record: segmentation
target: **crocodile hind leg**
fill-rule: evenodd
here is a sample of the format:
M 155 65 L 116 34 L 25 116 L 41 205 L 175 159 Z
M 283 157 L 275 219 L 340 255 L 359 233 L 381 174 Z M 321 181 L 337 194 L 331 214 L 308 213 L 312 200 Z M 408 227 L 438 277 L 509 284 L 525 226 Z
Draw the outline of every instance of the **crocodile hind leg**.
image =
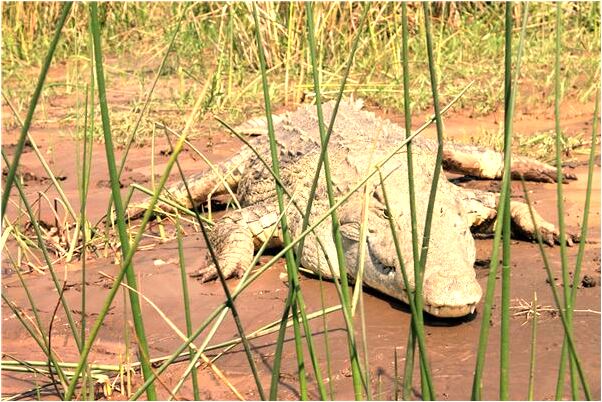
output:
M 218 264 L 225 278 L 240 277 L 253 261 L 254 251 L 260 248 L 264 242 L 268 242 L 268 247 L 275 247 L 282 244 L 280 230 L 273 230 L 275 225 L 278 225 L 278 208 L 271 203 L 267 204 L 254 205 L 231 212 L 219 220 L 209 232 L 208 237 L 217 259 Z M 218 278 L 217 270 L 208 252 L 207 257 L 208 266 L 191 275 L 203 282 L 214 280 Z
M 462 188 L 458 187 L 471 229 L 474 234 L 492 234 L 494 229 L 497 215 L 497 206 L 499 198 L 499 194 L 478 190 Z M 529 207 L 526 203 L 521 201 L 511 200 L 510 204 L 511 224 L 512 235 L 519 238 L 533 241 L 537 241 L 537 233 L 532 220 L 534 219 L 539 232 L 544 242 L 549 245 L 559 244 L 560 240 L 560 235 L 558 230 L 554 224 L 546 220 L 533 208 L 533 219 L 530 214 Z M 567 233 L 566 239 L 568 245 L 572 245 L 574 241 L 578 241 L 578 236 Z
M 186 208 L 191 209 L 198 208 L 212 197 L 228 194 L 233 196 L 244 173 L 247 161 L 251 155 L 249 150 L 243 150 L 226 161 L 217 165 L 210 164 L 210 171 L 189 176 L 186 180 L 186 184 L 183 182 L 178 182 L 164 189 L 164 197 L 173 202 Z M 142 217 L 148 207 L 151 197 L 149 197 L 139 202 L 133 203 L 127 207 L 126 215 L 131 222 Z M 175 209 L 167 204 L 163 204 L 161 209 L 167 212 L 171 212 Z
M 443 159 L 443 166 L 446 170 L 457 173 L 469 175 L 485 179 L 502 179 L 504 160 L 502 153 L 489 149 L 476 146 L 450 143 L 444 144 Z M 550 165 L 528 157 L 518 156 L 513 156 L 511 167 L 512 178 L 518 179 L 523 178 L 528 181 L 545 182 L 556 182 L 557 176 L 556 167 Z M 564 170 L 563 175 L 563 182 L 570 180 L 575 180 L 577 176 Z

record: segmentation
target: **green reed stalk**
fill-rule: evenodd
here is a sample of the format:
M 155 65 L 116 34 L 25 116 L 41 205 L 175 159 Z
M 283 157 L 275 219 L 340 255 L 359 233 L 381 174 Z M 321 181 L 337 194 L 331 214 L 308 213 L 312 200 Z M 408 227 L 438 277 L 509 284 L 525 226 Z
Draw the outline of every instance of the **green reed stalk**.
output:
M 562 25 L 561 20 L 561 10 L 560 3 L 556 2 L 556 29 L 554 79 L 555 85 L 554 111 L 555 119 L 555 147 L 556 151 L 555 156 L 557 176 L 557 204 L 560 250 L 564 295 L 564 303 L 567 320 L 571 334 L 573 330 L 572 317 L 572 312 L 573 308 L 571 291 L 569 286 L 570 280 L 569 273 L 564 215 L 563 177 L 561 153 L 562 145 L 562 133 L 560 125 L 560 115 L 561 87 L 560 65 Z M 567 350 L 564 346 L 561 350 L 561 360 L 559 364 L 558 376 L 556 390 L 556 398 L 561 400 L 563 392 L 565 376 L 565 362 L 567 358 Z M 573 356 L 569 354 L 570 375 L 572 400 L 578 399 L 578 385 L 576 375 L 576 369 Z
M 176 234 L 178 246 L 179 268 L 180 268 L 183 300 L 186 324 L 186 336 L 190 338 L 192 331 L 192 321 L 190 311 L 190 301 L 187 280 L 187 275 L 185 265 L 185 257 L 183 247 L 182 234 L 182 230 L 179 217 L 176 220 Z M 199 386 L 196 367 L 193 367 L 191 374 L 194 400 L 200 400 Z M 188 352 L 192 355 L 194 351 L 191 347 Z
M 280 213 L 284 210 L 283 188 L 278 184 L 280 177 L 277 146 L 272 119 L 271 107 L 268 82 L 267 81 L 266 64 L 256 3 L 253 3 L 253 14 L 260 66 L 264 99 L 273 172 L 276 179 L 276 188 L 278 204 Z M 302 319 L 309 352 L 321 399 L 326 399 L 326 390 L 323 383 L 320 368 L 314 350 L 312 337 L 305 311 L 305 307 L 299 285 L 297 265 L 292 250 L 288 250 L 285 255 L 289 284 L 289 295 L 288 299 L 292 305 L 294 312 L 297 303 Z M 280 372 L 280 365 L 284 333 L 285 328 L 281 327 L 278 337 L 270 391 L 270 399 L 276 399 Z M 285 214 L 280 221 L 280 225 L 283 236 L 283 241 L 285 248 L 292 243 Z M 300 352 L 301 334 L 297 327 L 298 323 L 295 319 L 294 331 L 296 351 Z M 301 397 L 306 396 L 307 392 L 302 370 L 300 370 L 299 377 Z M 297 362 L 299 369 L 304 367 L 302 353 L 297 353 Z M 285 313 L 287 308 L 285 305 Z
M 356 308 L 359 302 L 360 329 L 361 333 L 362 349 L 364 361 L 364 365 L 362 369 L 364 376 L 363 380 L 365 385 L 366 399 L 372 400 L 371 387 L 368 385 L 371 384 L 370 376 L 369 353 L 365 320 L 365 313 L 363 299 L 363 279 L 367 247 L 367 243 L 368 223 L 369 193 L 368 186 L 364 186 L 363 191 L 361 218 L 359 234 L 358 267 L 354 278 L 355 284 L 351 300 L 351 319 L 355 316 Z M 368 151 L 372 154 L 373 150 Z M 342 301 L 342 293 L 340 295 Z
M 584 206 L 584 213 L 581 227 L 580 240 L 575 267 L 571 292 L 571 306 L 575 306 L 577 290 L 581 275 L 582 262 L 584 254 L 588 229 L 588 223 L 593 177 L 593 172 L 595 161 L 596 145 L 596 139 L 598 132 L 599 117 L 598 119 L 600 95 L 598 91 L 596 99 L 592 128 L 591 145 L 588 163 L 588 176 L 586 190 L 586 196 Z M 567 339 L 565 337 L 561 351 L 561 356 L 566 356 L 567 346 Z M 571 319 L 573 311 L 570 308 L 567 312 L 567 318 Z M 560 365 L 563 366 L 565 361 L 564 357 Z M 558 399 L 562 398 L 562 392 L 560 392 Z M 562 378 L 564 381 L 564 374 Z
M 419 241 L 417 226 L 415 194 L 413 166 L 413 156 L 411 143 L 407 144 L 407 163 L 409 196 L 413 259 L 415 284 L 420 283 L 420 268 L 419 251 L 418 247 Z M 404 101 L 404 117 L 406 138 L 411 134 L 411 107 L 409 95 L 410 91 L 409 74 L 409 58 L 408 41 L 409 39 L 407 17 L 407 3 L 401 3 L 402 15 L 402 54 Z M 415 342 L 415 334 L 413 330 L 414 325 L 410 325 L 408 335 L 408 339 L 406 351 L 406 362 L 404 366 L 404 382 L 403 393 L 404 399 L 409 399 L 412 383 L 414 362 Z M 411 320 L 414 320 L 413 315 Z
M 62 7 L 61 13 L 56 25 L 56 30 L 43 63 L 37 83 L 29 105 L 27 113 L 18 138 L 12 163 L 9 168 L 2 196 L 1 205 L 1 214 L 0 219 L 4 218 L 9 197 L 21 156 L 23 152 L 26 138 L 30 128 L 35 110 L 44 85 L 47 74 L 61 34 L 62 29 L 68 16 L 73 3 L 71 2 L 65 2 Z
M 364 305 L 364 301 L 363 292 L 359 295 L 360 317 L 361 328 L 362 344 L 362 351 L 364 356 L 363 369 L 363 376 L 364 374 L 363 382 L 366 394 L 366 400 L 372 400 L 373 397 L 371 392 L 370 383 L 371 385 L 370 376 L 369 351 L 366 327 Z
M 415 356 L 415 352 L 416 344 L 412 322 L 410 322 L 406 346 L 406 360 L 404 364 L 404 376 L 402 394 L 402 399 L 407 400 L 411 399 L 412 388 L 413 380 L 413 371 Z
M 93 140 L 92 135 L 88 135 L 88 122 L 89 100 L 92 99 L 92 108 L 94 108 L 93 101 L 94 100 L 93 85 L 91 97 L 87 86 L 86 85 L 84 112 L 83 139 L 82 167 L 81 174 L 78 178 L 80 201 L 80 215 L 79 220 L 80 224 L 81 246 L 81 317 L 80 321 L 81 337 L 81 345 L 85 343 L 87 323 L 87 287 L 86 283 L 87 273 L 87 252 L 89 233 L 89 225 L 87 221 L 86 209 L 90 178 Z M 89 370 L 87 370 L 83 380 L 82 389 L 82 399 L 89 398 L 88 394 L 89 388 L 87 384 Z M 76 232 L 74 244 L 78 241 Z M 91 74 L 93 74 L 93 66 L 91 66 Z M 88 362 L 83 362 L 86 367 Z M 92 76 L 92 82 L 94 81 Z
M 223 288 L 227 300 L 227 304 L 232 314 L 232 316 L 242 341 L 246 356 L 250 366 L 258 391 L 259 395 L 262 400 L 266 399 L 251 351 L 250 345 L 244 331 L 238 312 L 222 271 L 216 254 L 209 239 L 205 225 L 196 209 L 193 209 L 194 214 L 201 229 L 202 234 L 212 260 L 217 272 L 219 280 Z M 186 178 L 177 158 L 175 162 L 189 199 L 192 204 L 194 199 L 190 191 Z
M 502 233 L 504 229 L 504 238 L 509 242 L 510 238 L 510 230 L 505 219 L 510 219 L 510 212 L 511 148 L 512 120 L 516 87 L 511 85 L 511 63 L 512 3 L 506 3 L 505 60 L 505 84 L 504 88 L 505 100 L 504 143 L 504 169 L 497 213 L 498 222 L 503 223 L 495 225 L 494 237 L 485 298 L 474 377 L 471 396 L 472 400 L 482 400 L 482 375 L 484 367 L 490 326 L 491 313 L 495 288 L 498 264 L 499 248 Z M 509 338 L 508 331 L 509 319 L 503 317 L 502 324 L 503 328 L 501 341 L 500 374 L 500 399 L 504 395 L 507 399 L 507 379 L 509 374 L 507 370 L 509 345 Z M 515 83 L 518 80 L 528 13 L 528 5 L 525 4 L 515 72 Z M 509 267 L 509 243 L 504 248 L 504 252 L 507 257 L 501 263 Z M 506 291 L 503 290 L 503 297 L 509 298 L 509 270 L 507 270 Z M 509 313 L 509 301 L 502 301 L 502 316 L 504 316 L 504 308 Z M 504 286 L 504 278 L 501 285 Z
M 498 224 L 502 223 L 502 278 L 501 303 L 500 362 L 499 395 L 500 400 L 509 400 L 509 394 L 510 322 L 510 288 L 511 282 L 510 264 L 511 256 L 510 243 L 511 237 L 510 190 L 510 178 L 502 184 L 507 187 L 505 197 L 498 202 L 505 203 L 505 214 L 498 218 Z M 504 154 L 508 154 L 508 158 L 504 160 L 504 177 L 510 177 L 511 158 L 512 114 L 512 32 L 513 26 L 512 3 L 505 3 L 505 61 L 504 82 L 505 104 L 504 127 Z
M 423 326 L 423 299 L 422 292 L 424 271 L 426 267 L 434 206 L 439 178 L 441 171 L 443 152 L 443 127 L 441 119 L 441 114 L 439 109 L 438 86 L 433 53 L 433 48 L 431 34 L 430 9 L 430 3 L 424 2 L 423 7 L 425 22 L 425 30 L 432 96 L 436 122 L 438 146 L 435 165 L 426 214 L 422 245 L 422 249 L 420 257 L 420 266 L 416 276 L 415 291 L 415 297 L 417 305 L 417 316 L 412 318 L 419 321 L 417 327 L 419 328 Z M 434 399 L 436 395 L 431 383 L 426 372 L 426 368 L 421 364 L 421 386 L 424 399 Z M 420 361 L 427 360 L 423 356 Z M 426 384 L 431 384 L 427 390 Z M 421 353 L 425 353 L 424 348 Z
M 482 374 L 484 366 L 490 326 L 491 313 L 495 288 L 498 264 L 499 248 L 501 237 L 502 225 L 498 224 L 495 228 L 495 231 L 488 277 L 480 332 L 476 363 L 471 396 L 471 400 L 481 400 L 482 386 Z M 506 213 L 506 203 L 502 202 L 508 190 L 502 183 L 497 213 L 498 218 Z
M 232 298 L 235 299 L 252 283 L 305 237 L 330 216 L 331 212 L 339 207 L 371 178 L 376 174 L 381 166 L 386 163 L 420 133 L 433 123 L 434 118 L 430 118 L 408 138 L 404 140 L 385 157 L 381 159 L 371 171 L 359 181 L 329 209 L 322 215 L 316 219 L 314 223 L 300 233 L 290 244 L 286 245 L 258 270 L 245 282 L 232 293 Z M 136 392 L 130 399 L 137 399 L 151 383 L 155 381 L 156 377 L 165 371 L 183 352 L 227 306 L 225 302 L 215 309 L 204 321 L 187 341 L 180 345 L 170 357 L 164 360 L 163 364 L 155 370 L 153 374 Z M 158 198 L 158 193 L 155 193 L 142 220 L 141 227 L 132 245 L 137 245 L 141 238 L 145 227 Z M 97 332 L 101 322 L 107 314 L 112 297 L 105 304 L 98 319 L 97 324 L 93 330 Z M 451 108 L 470 87 L 472 83 L 460 92 L 441 112 L 444 113 Z M 174 157 L 181 149 L 177 144 L 168 164 L 165 174 L 169 174 Z M 116 279 L 116 284 L 124 277 L 124 270 L 122 269 Z M 163 176 L 160 185 L 159 191 L 167 180 L 167 176 Z M 126 262 L 132 258 L 132 252 L 126 257 Z M 113 287 L 110 296 L 114 296 Z M 84 353 L 88 349 L 84 348 Z
M 327 361 L 326 363 L 328 383 L 330 401 L 335 399 L 335 394 L 333 381 L 332 374 L 332 367 L 330 357 L 329 331 L 326 316 L 325 306 L 324 291 L 323 281 L 321 273 L 319 274 L 320 290 L 320 296 L 321 306 L 324 311 L 324 314 L 322 314 L 322 325 L 324 332 L 324 343 L 325 353 L 327 357 Z
M 487 289 L 485 295 L 485 301 L 483 309 L 483 316 L 481 320 L 481 326 L 475 371 L 473 379 L 471 399 L 476 400 L 482 399 L 482 380 L 488 341 L 492 306 L 495 289 L 495 281 L 497 273 L 500 241 L 504 224 L 496 224 L 495 231 L 487 281 Z M 505 216 L 510 214 L 509 205 L 504 201 L 509 197 L 510 165 L 510 147 L 504 147 L 504 170 L 501 189 L 498 206 L 497 217 L 497 222 L 504 222 Z M 504 139 L 505 143 L 510 143 L 506 137 L 510 132 L 507 128 L 508 111 L 510 95 L 510 74 L 508 69 L 511 64 L 511 54 L 512 48 L 509 42 L 511 38 L 508 34 L 509 25 L 508 20 L 509 5 L 506 11 L 506 43 L 505 62 L 506 68 L 504 88 L 505 100 L 505 110 Z M 512 15 L 510 11 L 510 24 Z
M 322 110 L 318 68 L 317 67 L 316 49 L 314 33 L 313 18 L 313 4 L 310 2 L 305 2 L 307 23 L 308 40 L 314 85 L 319 129 L 321 140 L 322 152 L 324 156 L 323 161 L 324 173 L 329 204 L 331 207 L 335 202 L 333 187 L 328 156 L 323 114 Z M 341 304 L 349 311 L 351 307 L 351 300 L 349 294 L 349 288 L 347 276 L 346 261 L 343 248 L 339 222 L 336 210 L 332 210 L 331 219 L 333 238 L 337 253 L 337 259 L 342 291 L 342 299 Z M 349 352 L 354 391 L 356 400 L 362 399 L 362 374 L 360 366 L 358 352 L 353 343 L 348 339 Z M 348 334 L 354 332 L 352 322 L 349 322 L 347 330 Z M 333 121 L 336 112 L 333 112 Z
M 86 94 L 84 126 L 84 146 L 83 155 L 84 166 L 82 174 L 82 190 L 80 193 L 80 209 L 82 237 L 82 284 L 81 307 L 82 313 L 81 324 L 82 338 L 81 336 L 82 347 L 85 343 L 85 337 L 87 324 L 86 313 L 86 279 L 87 275 L 86 268 L 86 244 L 90 232 L 87 226 L 86 208 L 92 162 L 94 140 L 93 135 L 95 127 L 95 99 L 94 58 L 93 39 L 91 33 L 91 29 L 88 29 L 88 43 L 90 62 L 90 78 L 89 91 L 86 87 Z
M 345 88 L 346 84 L 354 59 L 358 46 L 361 33 L 370 7 L 370 3 L 365 3 L 363 12 L 358 25 L 357 32 L 353 41 L 350 54 L 343 74 L 343 78 L 340 85 L 328 128 L 326 135 L 325 141 L 323 141 L 322 148 L 310 190 L 308 198 L 308 202 L 305 213 L 303 217 L 302 231 L 308 227 L 310 214 L 314 199 L 326 151 L 334 126 L 335 120 L 338 110 Z M 299 253 L 301 255 L 304 243 L 304 239 L 302 239 L 299 248 Z
M 121 246 L 122 256 L 129 253 L 130 245 L 124 218 L 125 216 L 119 186 L 119 180 L 116 168 L 114 150 L 112 140 L 105 86 L 100 35 L 100 28 L 98 20 L 97 2 L 93 2 L 90 6 L 91 29 L 94 46 L 94 54 L 99 100 L 107 160 L 110 179 L 112 196 L 115 204 L 117 224 Z M 152 370 L 148 361 L 149 354 L 148 344 L 144 328 L 143 319 L 138 294 L 133 291 L 129 292 L 132 316 L 141 354 L 142 368 L 145 379 L 151 374 Z M 136 279 L 133 266 L 130 262 L 126 267 L 126 276 L 128 284 L 132 289 L 137 290 Z M 147 391 L 147 397 L 151 400 L 155 400 L 157 396 L 153 385 Z
M 90 352 L 92 346 L 108 312 L 125 275 L 127 267 L 131 264 L 134 255 L 138 245 L 144 234 L 144 231 L 151 217 L 160 193 L 164 187 L 177 157 L 181 151 L 185 142 L 187 133 L 190 125 L 188 123 L 184 130 L 184 133 L 175 145 L 174 150 L 168 161 L 164 172 L 160 180 L 156 190 L 152 195 L 147 208 L 141 220 L 140 227 L 123 261 L 122 266 L 108 294 L 86 341 L 81 354 L 80 359 L 73 378 L 65 395 L 65 399 L 72 399 L 77 384 L 77 380 L 83 369 L 83 366 Z M 152 384 L 156 377 L 152 377 L 146 383 L 145 390 Z M 195 105 L 194 112 L 195 115 L 199 105 Z
M 82 242 L 82 250 L 81 255 L 82 267 L 81 300 L 81 342 L 85 343 L 86 327 L 86 254 L 88 234 L 86 216 L 86 208 L 91 168 L 92 147 L 93 143 L 92 136 L 88 136 L 88 120 L 89 94 L 87 89 L 84 111 L 84 134 L 83 155 L 82 159 L 83 163 L 80 187 L 80 226 Z M 92 108 L 95 108 L 92 101 Z M 94 99 L 93 94 L 91 99 Z
M 396 225 L 394 217 L 395 215 L 390 207 L 385 184 L 381 173 L 379 170 L 380 181 L 383 192 L 383 196 L 386 208 L 390 211 L 387 217 L 389 221 L 390 228 L 398 260 L 400 264 L 400 268 L 411 311 L 412 317 L 412 323 L 415 335 L 419 348 L 420 361 L 424 374 L 424 390 L 430 393 L 433 389 L 431 373 L 426 352 L 426 345 L 423 328 L 420 321 L 416 319 L 418 312 L 418 304 L 416 294 L 412 295 L 410 288 L 410 284 L 397 235 Z M 433 396 L 434 392 L 429 395 Z
M 540 250 L 547 275 L 548 282 L 550 286 L 556 307 L 561 319 L 569 351 L 573 356 L 577 373 L 585 395 L 585 400 L 591 400 L 591 395 L 585 374 L 578 356 L 570 325 L 568 321 L 567 313 L 564 309 L 556 288 L 553 275 L 551 270 L 543 244 L 542 237 L 535 219 L 532 207 L 524 181 L 522 181 L 523 192 L 526 201 L 537 238 L 538 245 Z

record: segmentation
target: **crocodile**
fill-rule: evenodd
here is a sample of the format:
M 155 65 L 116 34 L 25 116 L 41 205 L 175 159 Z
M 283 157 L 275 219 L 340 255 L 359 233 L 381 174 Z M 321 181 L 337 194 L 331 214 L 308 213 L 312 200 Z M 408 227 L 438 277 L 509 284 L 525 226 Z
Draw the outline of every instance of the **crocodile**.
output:
M 358 274 L 360 245 L 365 243 L 363 284 L 382 293 L 407 303 L 408 297 L 394 243 L 389 220 L 393 221 L 411 291 L 414 287 L 412 239 L 406 147 L 401 146 L 406 136 L 404 128 L 363 109 L 360 101 L 344 101 L 340 104 L 328 146 L 332 188 L 335 200 L 352 193 L 337 210 L 347 271 L 352 281 Z M 266 241 L 269 247 L 281 247 L 283 243 L 275 182 L 272 173 L 269 141 L 266 135 L 255 135 L 233 156 L 206 172 L 191 176 L 186 181 L 191 197 L 182 182 L 166 190 L 172 200 L 189 208 L 197 208 L 218 195 L 235 195 L 240 208 L 225 213 L 209 231 L 209 239 L 225 278 L 239 277 L 252 262 L 255 253 Z M 476 251 L 473 235 L 493 232 L 499 194 L 456 186 L 441 173 L 438 180 L 423 283 L 423 310 L 436 317 L 460 317 L 473 313 L 483 293 L 474 270 Z M 302 105 L 297 110 L 274 116 L 274 129 L 277 142 L 281 184 L 287 191 L 284 198 L 285 205 L 293 198 L 295 207 L 288 207 L 285 214 L 289 232 L 294 240 L 303 230 L 303 217 L 320 154 L 321 144 L 316 106 Z M 443 167 L 454 172 L 485 179 L 502 179 L 504 154 L 477 146 L 445 143 L 443 147 Z M 338 278 L 339 272 L 331 218 L 327 217 L 307 235 L 302 250 L 298 244 L 293 249 L 302 267 L 325 278 Z M 438 142 L 418 136 L 412 139 L 413 170 L 418 239 L 423 239 L 429 194 L 435 171 Z M 514 156 L 511 165 L 512 176 L 534 181 L 553 182 L 556 178 L 556 168 L 531 158 Z M 534 240 L 536 233 L 526 203 L 512 199 L 510 207 L 513 236 Z M 308 219 L 311 224 L 327 213 L 330 207 L 323 168 Z M 545 241 L 551 244 L 559 242 L 559 231 L 535 212 L 537 226 Z M 267 124 L 264 118 L 251 120 L 237 129 L 246 134 L 265 134 Z M 217 279 L 217 270 L 210 260 L 205 266 L 194 274 L 202 283 Z M 374 174 L 358 191 L 353 191 L 360 179 L 370 173 L 378 163 L 383 182 Z M 325 122 L 329 122 L 335 103 L 331 101 L 322 104 Z M 128 209 L 132 217 L 147 207 L 147 200 Z M 361 222 L 368 222 L 364 243 L 360 239 Z M 564 172 L 564 180 L 576 179 L 572 174 Z M 390 209 L 385 206 L 385 191 Z M 380 163 L 389 156 L 387 163 Z

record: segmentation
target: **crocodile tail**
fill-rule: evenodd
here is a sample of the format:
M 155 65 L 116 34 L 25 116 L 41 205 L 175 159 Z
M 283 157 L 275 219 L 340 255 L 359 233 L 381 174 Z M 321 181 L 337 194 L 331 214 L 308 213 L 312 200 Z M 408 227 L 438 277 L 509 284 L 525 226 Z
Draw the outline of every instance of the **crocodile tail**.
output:
M 163 197 L 186 208 L 191 209 L 199 207 L 211 197 L 226 194 L 236 195 L 237 187 L 245 168 L 246 163 L 253 154 L 249 149 L 243 149 L 230 158 L 216 165 L 210 165 L 210 170 L 202 173 L 191 175 L 186 178 L 186 184 L 182 181 L 175 183 L 163 190 Z M 132 204 L 126 211 L 126 217 L 130 220 L 140 219 L 150 204 L 151 197 L 148 197 L 143 200 Z M 166 203 L 160 207 L 165 211 L 171 212 L 176 209 Z M 186 189 L 187 184 L 192 200 L 190 198 Z

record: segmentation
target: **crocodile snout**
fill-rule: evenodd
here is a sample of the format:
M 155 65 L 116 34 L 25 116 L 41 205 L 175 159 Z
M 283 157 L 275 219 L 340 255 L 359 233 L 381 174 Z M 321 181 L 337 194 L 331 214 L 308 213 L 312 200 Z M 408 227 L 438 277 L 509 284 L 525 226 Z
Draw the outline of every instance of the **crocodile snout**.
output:
M 482 289 L 476 279 L 474 271 L 456 272 L 450 270 L 440 269 L 433 272 L 425 278 L 423 290 L 424 304 L 424 310 L 432 315 L 439 317 L 461 317 L 473 313 L 482 295 Z

